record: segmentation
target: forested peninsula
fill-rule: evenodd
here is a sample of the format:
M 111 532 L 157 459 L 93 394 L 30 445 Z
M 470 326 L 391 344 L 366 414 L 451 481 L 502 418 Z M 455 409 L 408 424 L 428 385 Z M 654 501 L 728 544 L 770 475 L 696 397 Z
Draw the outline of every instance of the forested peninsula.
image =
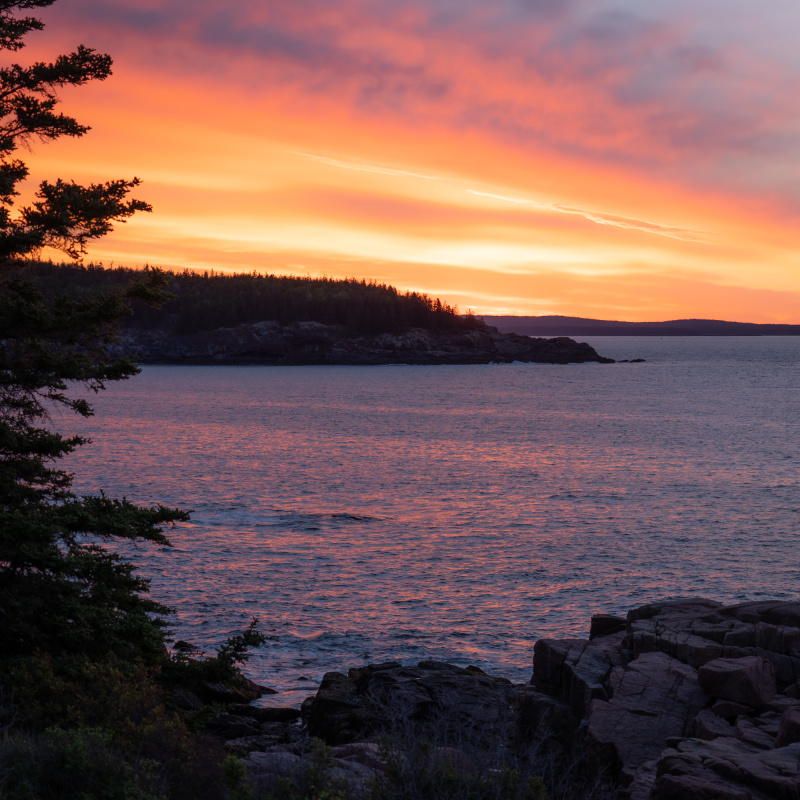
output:
M 132 316 L 122 322 L 122 334 L 112 348 L 116 355 L 130 354 L 142 364 L 256 364 L 279 365 L 344 364 L 469 364 L 498 362 L 577 363 L 589 362 L 614 363 L 589 346 L 566 337 L 538 338 L 499 331 L 472 314 L 460 315 L 454 307 L 419 292 L 400 293 L 396 288 L 373 281 L 251 274 L 183 271 L 164 271 L 167 291 L 172 295 L 160 308 L 134 303 Z M 117 292 L 141 277 L 142 270 L 29 261 L 24 274 L 46 296 L 69 295 L 78 298 Z

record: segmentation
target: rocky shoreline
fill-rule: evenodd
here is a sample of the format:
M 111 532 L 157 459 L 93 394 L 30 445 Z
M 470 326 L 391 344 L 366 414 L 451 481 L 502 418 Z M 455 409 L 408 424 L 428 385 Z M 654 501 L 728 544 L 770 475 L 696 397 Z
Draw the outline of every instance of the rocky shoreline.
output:
M 415 327 L 399 333 L 352 337 L 342 327 L 313 322 L 301 322 L 289 325 L 266 321 L 182 335 L 163 329 L 125 330 L 114 348 L 116 354 L 132 354 L 140 363 L 155 364 L 370 365 L 387 364 L 467 364 L 525 362 L 562 364 L 591 362 L 614 363 L 614 359 L 602 357 L 589 345 L 566 337 L 536 338 L 515 334 L 502 334 L 490 326 L 457 332 L 436 332 Z
M 388 663 L 326 674 L 316 695 L 305 702 L 302 709 L 262 709 L 240 704 L 213 718 L 208 727 L 233 750 L 245 755 L 252 784 L 265 791 L 281 780 L 299 780 L 319 763 L 320 754 L 311 744 L 318 738 L 331 747 L 324 756 L 326 774 L 347 797 L 367 797 L 396 765 L 417 765 L 428 778 L 437 763 L 447 765 L 447 775 L 478 781 L 505 774 L 543 775 L 550 797 L 618 798 L 632 800 L 796 800 L 800 795 L 800 602 L 761 601 L 725 606 L 708 599 L 696 598 L 645 605 L 630 611 L 626 618 L 601 615 L 592 618 L 589 639 L 545 639 L 535 643 L 532 680 L 520 686 L 477 669 L 427 661 L 414 666 Z M 427 742 L 422 763 L 417 752 L 421 741 Z

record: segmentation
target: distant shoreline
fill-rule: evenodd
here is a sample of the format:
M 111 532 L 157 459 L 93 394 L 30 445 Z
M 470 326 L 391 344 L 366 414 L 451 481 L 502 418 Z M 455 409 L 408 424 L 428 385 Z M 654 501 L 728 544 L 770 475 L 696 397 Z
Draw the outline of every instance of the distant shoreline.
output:
M 800 336 L 800 324 L 765 324 L 693 319 L 656 322 L 628 322 L 553 315 L 541 316 L 483 316 L 484 322 L 495 327 L 502 333 L 513 333 L 536 336 L 706 336 Z

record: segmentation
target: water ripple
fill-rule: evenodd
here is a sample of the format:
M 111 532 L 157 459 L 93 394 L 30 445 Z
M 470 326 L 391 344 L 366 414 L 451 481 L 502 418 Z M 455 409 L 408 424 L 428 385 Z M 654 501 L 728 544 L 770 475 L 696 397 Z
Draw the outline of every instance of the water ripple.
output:
M 649 363 L 600 366 L 499 365 L 373 368 L 146 367 L 142 375 L 98 397 L 96 417 L 74 424 L 95 443 L 69 458 L 79 489 L 196 509 L 191 523 L 169 532 L 174 548 L 132 547 L 126 550 L 152 583 L 153 595 L 176 609 L 175 634 L 209 651 L 256 615 L 272 640 L 256 653 L 248 668 L 254 678 L 283 690 L 269 702 L 299 702 L 328 671 L 372 661 L 436 659 L 476 665 L 518 681 L 529 678 L 533 642 L 544 635 L 585 635 L 591 612 L 618 612 L 650 600 L 698 593 L 725 601 L 767 597 L 791 598 L 800 594 L 800 565 L 797 561 L 800 347 L 790 339 L 602 339 L 591 344 L 618 358 L 645 356 Z

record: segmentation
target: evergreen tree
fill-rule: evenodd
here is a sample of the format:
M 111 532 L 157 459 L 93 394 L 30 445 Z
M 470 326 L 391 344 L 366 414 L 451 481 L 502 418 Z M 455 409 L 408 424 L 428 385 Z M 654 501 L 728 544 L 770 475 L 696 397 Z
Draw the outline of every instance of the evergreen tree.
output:
M 127 301 L 134 298 L 157 304 L 165 299 L 163 274 L 151 269 L 129 288 L 88 297 L 44 296 L 20 272 L 20 259 L 37 253 L 45 246 L 57 248 L 76 260 L 85 254 L 88 242 L 109 232 L 114 224 L 151 207 L 127 195 L 139 182 L 137 178 L 84 186 L 60 180 L 41 183 L 31 205 L 18 206 L 19 186 L 29 171 L 17 154 L 20 147 L 65 136 L 82 137 L 89 128 L 57 110 L 59 88 L 105 79 L 111 72 L 111 58 L 80 45 L 72 54 L 58 56 L 53 62 L 3 66 L 0 70 L 0 654 L 7 659 L 39 651 L 100 657 L 111 653 L 156 661 L 163 654 L 163 607 L 144 596 L 148 582 L 135 574 L 135 568 L 103 544 L 105 540 L 132 539 L 168 544 L 161 526 L 188 517 L 183 511 L 161 507 L 145 508 L 103 496 L 77 497 L 71 489 L 71 475 L 56 467 L 58 460 L 88 441 L 78 436 L 63 436 L 52 429 L 48 413 L 57 406 L 84 416 L 93 414 L 89 402 L 72 392 L 101 391 L 107 382 L 129 378 L 139 371 L 130 360 L 110 358 L 105 347 L 114 338 L 116 322 L 131 312 Z M 0 49 L 13 53 L 23 48 L 25 34 L 43 28 L 41 20 L 25 12 L 51 5 L 55 0 L 0 0 Z

